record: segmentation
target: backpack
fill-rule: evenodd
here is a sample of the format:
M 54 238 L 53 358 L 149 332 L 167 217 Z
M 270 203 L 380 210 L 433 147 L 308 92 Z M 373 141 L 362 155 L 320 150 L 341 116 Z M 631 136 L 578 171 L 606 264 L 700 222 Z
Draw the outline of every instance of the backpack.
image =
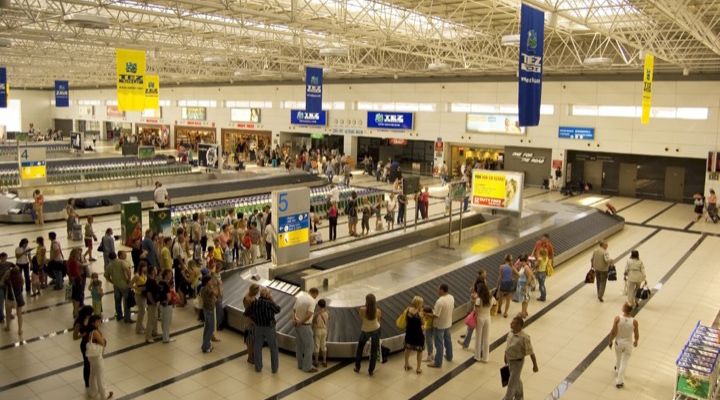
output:
M 242 240 L 242 244 L 244 248 L 248 250 L 251 248 L 252 244 L 252 240 L 249 234 L 245 234 Z

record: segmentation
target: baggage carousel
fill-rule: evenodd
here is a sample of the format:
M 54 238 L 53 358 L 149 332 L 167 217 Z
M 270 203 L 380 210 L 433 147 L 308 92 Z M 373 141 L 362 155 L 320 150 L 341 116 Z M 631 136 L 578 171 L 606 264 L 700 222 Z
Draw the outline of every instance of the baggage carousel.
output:
M 320 286 L 320 298 L 326 298 L 330 315 L 328 354 L 334 358 L 354 357 L 361 322 L 356 308 L 364 304 L 364 294 L 374 292 L 382 312 L 381 337 L 384 345 L 395 351 L 402 349 L 404 336 L 395 326 L 395 319 L 415 295 L 423 296 L 426 304 L 434 304 L 440 283 L 447 283 L 455 299 L 456 307 L 453 317 L 456 322 L 465 317 L 467 311 L 468 291 L 480 269 L 486 269 L 491 286 L 497 281 L 498 268 L 506 254 L 530 254 L 539 235 L 547 233 L 551 236 L 556 252 L 555 260 L 558 265 L 594 245 L 599 241 L 623 229 L 624 221 L 621 217 L 608 215 L 593 208 L 555 203 L 537 203 L 534 216 L 542 215 L 543 223 L 537 218 L 526 218 L 530 223 L 523 225 L 521 219 L 505 216 L 484 216 L 488 218 L 468 218 L 463 230 L 477 229 L 487 223 L 493 229 L 466 240 L 484 244 L 481 252 L 475 256 L 467 257 L 446 250 L 444 257 L 439 250 L 427 254 L 424 272 L 412 266 L 419 262 L 412 259 L 374 271 L 363 278 L 329 289 Z M 244 329 L 242 298 L 252 283 L 259 283 L 273 289 L 273 297 L 282 310 L 277 319 L 278 342 L 281 348 L 292 352 L 295 348 L 294 330 L 292 324 L 292 307 L 303 282 L 302 271 L 280 274 L 257 281 L 252 280 L 250 271 L 230 271 L 224 278 L 224 302 L 230 327 L 240 331 Z M 363 247 L 361 242 L 354 246 L 356 250 L 343 253 L 334 258 L 326 256 L 333 248 L 322 250 L 326 257 L 314 263 L 312 252 L 304 270 L 337 267 L 342 263 L 372 258 L 394 257 L 414 242 L 425 240 L 440 241 L 440 237 L 431 238 L 414 231 L 407 242 L 401 232 L 387 233 L 386 241 L 398 243 L 401 248 L 387 244 Z M 445 226 L 445 241 L 447 238 L 447 219 L 435 223 Z M 433 229 L 431 223 L 424 229 Z

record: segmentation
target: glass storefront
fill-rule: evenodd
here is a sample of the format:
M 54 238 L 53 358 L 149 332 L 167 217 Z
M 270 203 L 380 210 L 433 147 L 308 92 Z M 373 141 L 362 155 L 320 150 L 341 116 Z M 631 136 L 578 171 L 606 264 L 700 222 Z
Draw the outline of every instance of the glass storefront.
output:
M 191 144 L 194 149 L 200 143 L 216 143 L 216 129 L 211 127 L 199 127 L 179 126 L 175 126 L 175 138 L 174 147 L 177 148 L 181 145 L 186 146 Z
M 148 146 L 155 146 L 156 148 L 167 149 L 169 145 L 169 140 L 170 134 L 169 125 L 151 124 L 136 124 L 136 133 L 140 144 Z
M 271 148 L 272 138 L 272 131 L 263 131 L 232 129 L 221 129 L 222 152 L 233 159 L 239 155 L 243 161 L 254 161 L 256 157 L 256 152 L 268 150 Z
M 290 142 L 283 143 L 283 147 L 289 147 L 293 153 L 297 154 L 303 150 L 316 149 L 324 150 L 327 149 L 331 150 L 335 149 L 343 153 L 345 136 L 336 135 L 301 133 L 290 133 Z
M 426 175 L 432 175 L 432 171 L 434 160 L 434 141 L 428 141 L 374 138 L 360 137 L 358 140 L 358 163 L 362 162 L 366 155 L 371 156 L 375 165 L 379 159 L 386 163 L 389 159 L 398 160 L 403 171 Z
M 119 139 L 121 137 L 127 137 L 132 135 L 132 125 L 131 123 L 107 121 L 105 122 L 106 132 L 106 136 L 107 140 Z
M 449 165 L 452 166 L 453 176 L 460 176 L 460 166 L 468 160 L 472 160 L 472 164 L 479 163 L 487 169 L 503 169 L 504 159 L 504 149 L 490 148 L 482 146 L 466 145 L 451 145 L 450 161 Z

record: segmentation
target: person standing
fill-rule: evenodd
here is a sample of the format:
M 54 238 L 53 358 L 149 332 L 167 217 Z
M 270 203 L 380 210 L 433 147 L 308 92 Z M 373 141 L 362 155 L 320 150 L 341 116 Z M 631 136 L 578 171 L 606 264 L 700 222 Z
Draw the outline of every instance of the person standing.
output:
M 423 298 L 419 296 L 415 296 L 412 300 L 410 306 L 404 311 L 406 314 L 406 323 L 404 349 L 405 371 L 410 371 L 412 368 L 409 363 L 410 353 L 416 352 L 416 374 L 422 374 L 422 368 L 421 368 L 423 352 L 425 348 L 425 338 L 423 332 Z
M 257 299 L 260 290 L 260 286 L 254 283 L 250 285 L 247 293 L 243 298 L 243 305 L 245 312 L 245 316 L 247 319 L 247 329 L 245 333 L 245 342 L 248 354 L 247 362 L 254 365 L 254 322 L 253 317 L 249 310 L 251 306 Z
M 349 234 L 351 236 L 358 236 L 356 230 L 357 221 L 358 213 L 358 197 L 356 192 L 352 190 L 350 197 L 351 197 L 347 202 L 346 208 L 346 212 L 348 220 Z
M 536 267 L 535 276 L 537 280 L 539 289 L 540 295 L 537 300 L 542 302 L 546 301 L 547 292 L 546 291 L 545 281 L 547 276 L 548 267 L 552 265 L 546 249 L 541 248 L 538 253 L 539 253 L 536 259 Z
M 50 261 L 48 266 L 48 270 L 52 272 L 55 279 L 54 286 L 54 290 L 62 290 L 64 286 L 63 282 L 64 276 L 63 276 L 65 268 L 63 263 L 65 262 L 60 243 L 56 239 L 56 232 L 49 232 L 48 236 L 51 242 L 50 247 Z
M 133 268 L 133 272 L 137 274 L 139 267 L 140 259 L 142 252 L 142 246 L 143 234 L 141 224 L 139 221 L 135 225 L 131 233 L 126 240 L 126 246 L 131 247 L 131 257 Z
M 405 221 L 407 204 L 407 198 L 405 194 L 401 192 L 397 195 L 398 211 L 397 224 L 400 225 L 404 225 Z
M 514 300 L 521 302 L 521 311 L 520 315 L 524 318 L 527 318 L 528 314 L 527 310 L 530 297 L 530 287 L 534 287 L 535 277 L 529 264 L 527 255 L 521 255 L 513 268 L 518 272 L 517 286 L 514 295 Z
M 72 235 L 72 230 L 76 220 L 77 216 L 75 209 L 75 201 L 73 198 L 69 198 L 64 209 L 66 218 L 66 223 L 67 237 L 68 241 L 73 240 Z
M 105 273 L 105 279 L 114 286 L 114 295 L 116 318 L 118 321 L 122 320 L 126 323 L 131 323 L 136 322 L 131 319 L 131 315 L 129 305 L 129 296 L 130 290 L 131 270 L 125 260 L 125 252 L 121 250 L 118 254 L 110 253 L 110 263 Z
M 106 393 L 103 380 L 104 370 L 102 350 L 99 355 L 88 357 L 90 365 L 90 384 L 88 394 L 90 398 L 99 398 L 103 400 L 109 399 L 113 397 L 113 391 Z M 107 345 L 107 341 L 102 334 L 99 329 L 102 321 L 102 317 L 93 314 L 89 319 L 89 328 L 92 332 L 88 333 L 89 336 L 89 343 L 101 346 L 104 349 Z
M 504 263 L 499 267 L 498 282 L 496 286 L 498 293 L 498 301 L 499 303 L 497 312 L 499 315 L 502 311 L 502 304 L 505 303 L 505 308 L 503 315 L 506 319 L 508 316 L 508 312 L 512 295 L 514 293 L 517 276 L 516 270 L 511 266 L 512 260 L 512 256 L 508 254 L 504 259 Z
M 276 326 L 275 316 L 280 312 L 281 308 L 276 304 L 272 298 L 270 289 L 266 288 L 262 288 L 258 299 L 252 302 L 249 308 L 246 312 L 252 319 L 254 323 L 253 332 L 254 340 L 253 344 L 254 350 L 254 362 L 256 372 L 261 372 L 263 367 L 262 358 L 262 347 L 264 342 L 267 342 L 270 350 L 271 362 L 271 370 L 273 374 L 278 372 L 279 364 L 279 353 L 276 335 Z M 312 342 L 312 330 L 310 338 Z
M 376 297 L 371 293 L 366 295 L 365 306 L 358 308 L 361 320 L 361 331 L 356 350 L 355 363 L 354 372 L 359 373 L 361 365 L 361 361 L 365 345 L 369 339 L 371 343 L 369 357 L 369 367 L 368 371 L 370 376 L 373 376 L 378 354 L 380 343 L 380 322 L 382 314 L 380 309 L 377 306 Z
M 156 234 L 150 229 L 145 230 L 145 235 L 141 243 L 142 254 L 144 254 L 144 259 L 147 263 L 149 268 L 157 268 L 159 265 L 159 260 L 156 249 L 155 243 L 156 239 Z
M 388 230 L 394 229 L 395 219 L 395 213 L 397 206 L 397 201 L 394 192 L 391 192 L 388 200 L 386 204 L 386 214 L 385 218 L 388 225 Z
M 90 385 L 90 364 L 86 354 L 86 350 L 90 332 L 93 330 L 89 328 L 89 321 L 94 312 L 93 306 L 85 306 L 80 309 L 73 325 L 73 340 L 81 340 L 80 344 L 80 348 L 83 361 L 83 374 L 84 384 L 87 392 Z
M 550 239 L 549 234 L 545 233 L 536 243 L 534 247 L 531 255 L 537 259 L 540 257 L 540 250 L 545 249 L 547 253 L 547 257 L 549 258 L 551 262 L 554 261 L 554 247 Z
M 212 341 L 213 333 L 215 329 L 215 308 L 218 301 L 219 294 L 216 281 L 210 276 L 208 275 L 202 278 L 203 287 L 200 293 L 200 297 L 202 301 L 202 309 L 204 324 L 201 349 L 203 353 L 208 353 L 213 351 Z
M 76 246 L 70 253 L 67 264 L 67 272 L 69 283 L 71 287 L 71 298 L 73 306 L 73 318 L 77 317 L 80 308 L 84 306 L 85 289 L 88 270 L 86 264 L 84 267 L 81 257 L 82 248 Z
M 592 267 L 595 271 L 596 277 L 597 297 L 600 302 L 604 302 L 603 299 L 607 281 L 609 268 L 612 264 L 612 260 L 607 250 L 608 246 L 607 241 L 603 240 L 599 242 L 599 247 L 593 252 L 591 262 Z
M 169 202 L 169 194 L 166 188 L 162 184 L 161 182 L 157 181 L 155 183 L 155 188 L 153 198 L 157 208 L 164 208 Z
M 10 322 L 12 319 L 12 309 L 16 308 L 16 320 L 18 325 L 18 329 L 17 333 L 20 338 L 23 334 L 23 307 L 25 306 L 25 302 L 22 290 L 23 286 L 23 278 L 21 270 L 16 265 L 10 264 L 10 267 L 7 273 L 7 277 L 5 281 L 6 292 L 5 305 L 5 312 L 7 316 L 5 320 L 5 331 L 10 331 Z
M 272 258 L 272 253 L 273 243 L 275 239 L 276 235 L 275 229 L 272 223 L 271 215 L 268 214 L 263 234 L 264 238 L 266 260 L 271 262 Z
M 306 372 L 317 372 L 317 369 L 312 366 L 312 359 L 314 348 L 314 344 L 312 328 L 312 319 L 314 315 L 316 303 L 316 299 L 319 294 L 318 288 L 312 288 L 307 292 L 302 292 L 297 296 L 294 308 L 293 323 L 295 327 L 296 347 L 296 357 L 298 364 L 298 368 Z M 256 336 L 256 344 L 258 339 Z M 255 354 L 256 358 L 259 354 Z
M 172 270 L 168 269 L 162 271 L 161 279 L 157 293 L 159 294 L 157 299 L 160 305 L 160 311 L 163 343 L 167 344 L 175 341 L 175 339 L 170 337 L 170 329 L 172 321 L 172 317 L 173 305 L 170 298 L 170 294 L 172 286 L 173 274 Z
M 441 368 L 443 360 L 443 353 L 445 353 L 445 358 L 449 363 L 453 358 L 453 354 L 451 334 L 450 329 L 452 325 L 452 314 L 454 310 L 454 297 L 448 293 L 449 289 L 448 285 L 443 283 L 439 288 L 439 297 L 436 301 L 433 311 L 434 318 L 433 323 L 434 333 L 435 357 L 434 361 L 429 364 L 429 368 Z
M 44 197 L 40 190 L 36 189 L 33 194 L 33 209 L 35 216 L 35 225 L 44 225 Z
M 132 278 L 130 284 L 132 291 L 130 295 L 135 297 L 135 302 L 137 307 L 136 328 L 135 330 L 136 334 L 145 334 L 145 328 L 143 327 L 147 304 L 145 293 L 148 276 L 148 267 L 147 262 L 143 260 L 140 263 L 137 272 Z
M 13 266 L 13 264 L 7 261 L 8 256 L 6 252 L 1 252 L 0 255 L 0 324 L 5 323 L 5 301 L 7 293 L 7 283 L 10 271 Z M 12 318 L 10 314 L 9 313 L 7 317 L 8 319 Z
M 615 366 L 616 376 L 616 386 L 618 389 L 624 387 L 624 376 L 632 351 L 633 347 L 637 347 L 639 339 L 639 323 L 631 314 L 633 307 L 627 303 L 622 306 L 622 315 L 615 317 L 611 331 L 609 335 L 609 347 L 611 350 L 614 342 L 615 344 L 616 362 Z
M 429 189 L 426 185 L 423 190 L 420 194 L 420 201 L 421 211 L 420 209 L 421 215 L 423 220 L 427 220 L 429 217 L 429 201 L 430 197 L 429 193 Z
M 638 288 L 640 288 L 643 283 L 647 284 L 645 267 L 643 263 L 639 258 L 639 252 L 636 250 L 632 250 L 630 258 L 627 262 L 624 274 L 627 286 L 627 303 L 634 307 L 638 306 L 637 300 L 635 295 Z
M 325 299 L 320 299 L 318 302 L 318 311 L 313 318 L 313 331 L 315 350 L 313 366 L 318 367 L 322 359 L 322 366 L 327 367 L 327 342 L 329 319 L 329 313 L 326 307 L 327 305 Z
M 506 393 L 502 400 L 512 400 L 523 399 L 523 387 L 521 377 L 525 357 L 530 355 L 533 365 L 533 372 L 538 372 L 539 370 L 536 357 L 533 350 L 530 337 L 522 330 L 524 326 L 524 319 L 517 315 L 511 322 L 511 331 L 508 335 L 506 341 L 506 348 L 504 356 L 505 363 L 509 368 L 510 375 Z
M 112 230 L 113 229 L 109 228 L 105 230 L 105 235 L 101 239 L 100 248 L 103 254 L 104 269 L 106 272 L 111 260 L 109 256 L 112 253 L 116 253 L 115 248 L 115 241 Z
M 489 334 L 491 319 L 491 315 L 490 311 L 492 307 L 496 302 L 495 298 L 491 296 L 485 280 L 481 280 L 476 287 L 476 296 L 474 300 L 474 304 L 476 315 L 475 351 L 474 356 L 475 360 L 486 363 L 489 362 L 490 342 Z
M 91 263 L 97 260 L 92 256 L 92 252 L 94 243 L 97 239 L 92 225 L 93 221 L 93 216 L 88 216 L 86 224 L 84 228 L 84 242 L 86 249 L 85 254 L 84 252 L 83 257 L 87 257 Z
M 337 231 L 338 211 L 336 202 L 332 201 L 328 210 L 329 232 L 329 240 L 334 242 L 337 238 Z
M 144 293 L 146 304 L 146 308 L 147 320 L 145 328 L 145 339 L 146 343 L 154 343 L 154 337 L 157 336 L 157 324 L 158 320 L 160 287 L 157 280 L 158 274 L 158 269 L 154 268 L 150 268 L 148 272 L 147 282 L 146 280 Z
M 18 268 L 22 271 L 24 278 L 26 293 L 29 295 L 31 292 L 30 265 L 30 256 L 32 249 L 27 247 L 29 243 L 28 239 L 24 238 L 19 242 L 19 246 L 15 250 L 16 260 L 16 264 Z

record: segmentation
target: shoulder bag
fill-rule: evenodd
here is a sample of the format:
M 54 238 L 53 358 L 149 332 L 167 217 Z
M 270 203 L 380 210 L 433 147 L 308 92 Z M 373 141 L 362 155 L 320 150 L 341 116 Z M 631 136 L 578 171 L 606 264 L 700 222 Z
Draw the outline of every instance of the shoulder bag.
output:
M 103 356 L 104 348 L 105 347 L 101 345 L 92 341 L 92 340 L 88 341 L 85 354 L 87 358 L 99 358 Z M 92 337 L 92 331 L 89 335 Z
M 401 330 L 405 330 L 407 326 L 407 310 L 409 309 L 405 308 L 401 313 L 396 320 L 396 324 L 397 328 Z

